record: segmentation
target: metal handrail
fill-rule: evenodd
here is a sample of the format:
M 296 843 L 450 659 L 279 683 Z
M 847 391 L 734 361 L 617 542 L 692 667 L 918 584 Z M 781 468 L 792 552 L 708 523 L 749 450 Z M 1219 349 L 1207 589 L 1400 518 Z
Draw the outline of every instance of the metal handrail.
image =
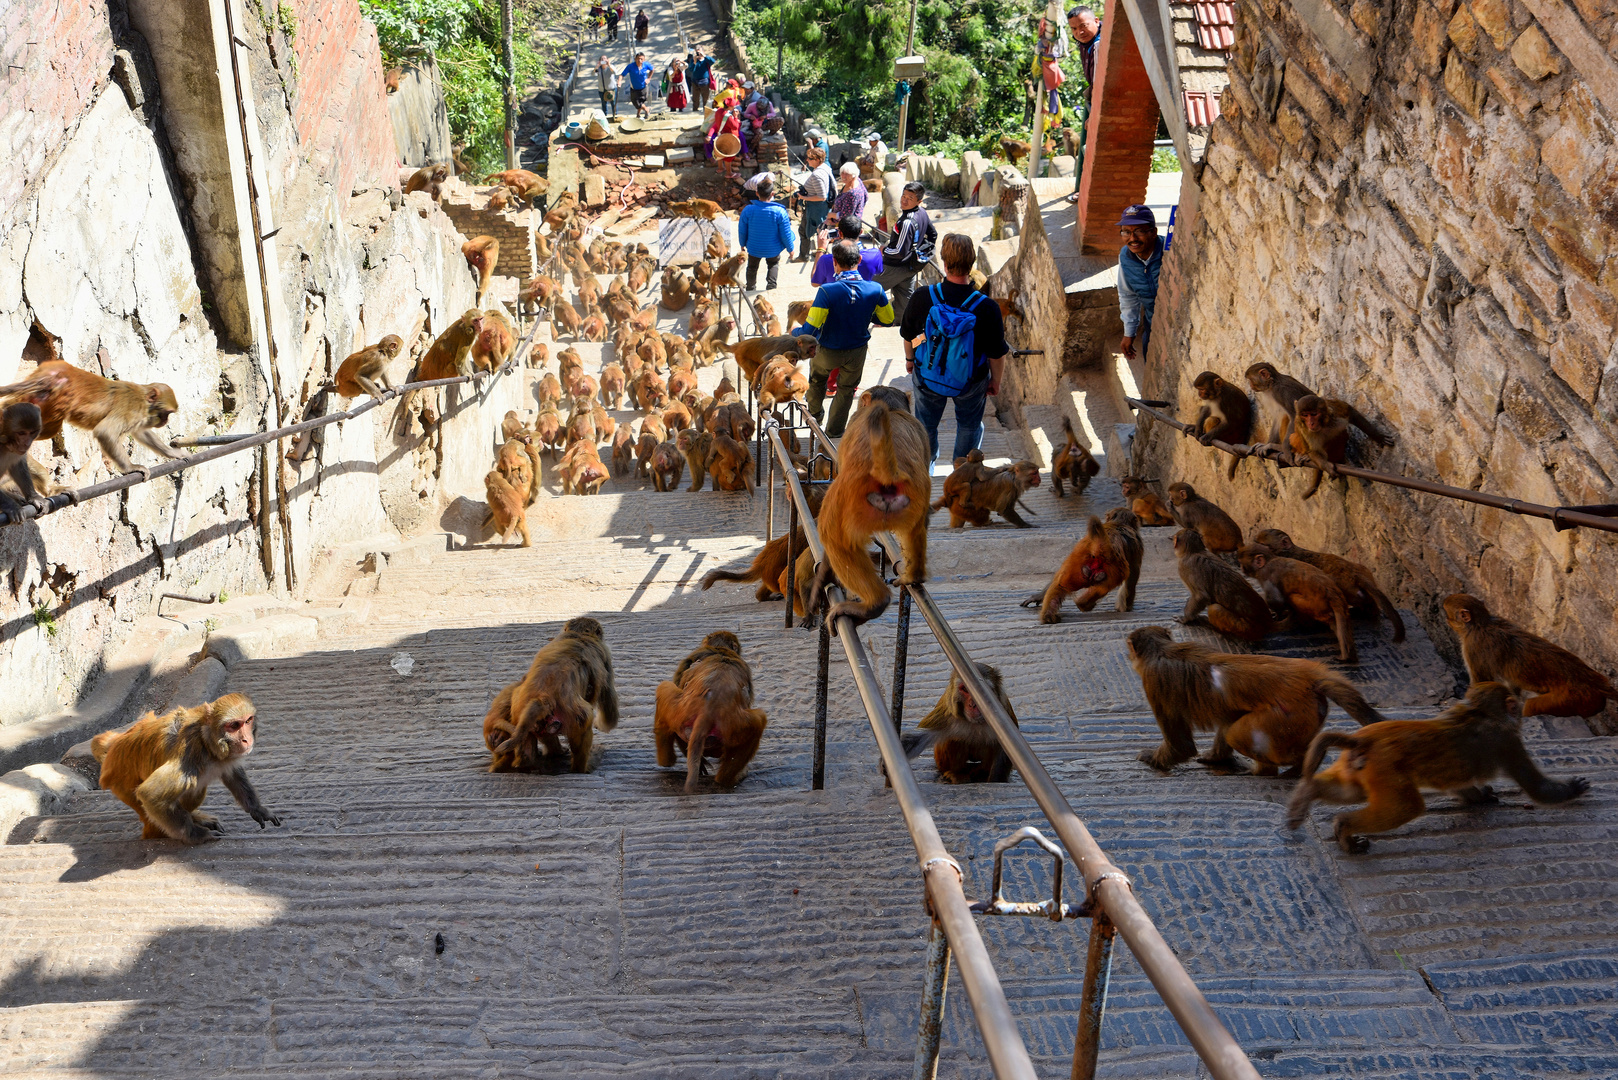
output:
M 1386 473 L 1345 464 L 1336 464 L 1334 468 L 1338 474 L 1494 508 L 1520 515 L 1550 520 L 1558 532 L 1579 526 L 1618 534 L 1618 505 L 1606 504 L 1583 506 L 1550 506 L 1459 488 L 1422 479 Z M 1254 456 L 1274 461 L 1280 467 L 1315 467 L 1311 461 L 1272 444 L 1234 444 L 1215 439 L 1207 444 L 1239 458 Z M 1130 406 L 1194 438 L 1199 436 L 1193 424 L 1180 421 L 1154 407 L 1156 403 L 1125 397 Z
M 924 801 L 879 686 L 872 664 L 852 622 L 841 616 L 835 626 L 902 815 L 916 850 L 932 915 L 940 925 L 957 962 L 961 978 L 996 1078 L 1035 1078 L 1035 1071 L 965 896 L 960 866 L 948 853 Z M 825 550 L 800 483 L 777 429 L 768 431 L 772 452 L 781 467 L 807 542 L 817 564 L 825 560 Z M 842 599 L 842 590 L 832 585 L 827 591 L 834 601 Z
M 903 585 L 934 634 L 950 664 L 979 705 L 1023 781 L 1077 866 L 1085 882 L 1086 898 L 1111 920 L 1215 1080 L 1258 1080 L 1258 1072 L 1196 986 L 1133 893 L 1129 878 L 1108 859 L 983 678 L 923 584 Z M 898 545 L 890 533 L 877 535 L 891 562 L 898 566 Z M 811 415 L 804 420 L 836 459 L 835 446 Z M 1087 1030 L 1081 1016 L 1081 1040 Z M 789 482 L 797 477 L 788 469 Z
M 14 511 L 0 511 L 0 527 L 54 513 L 66 507 L 114 493 L 224 457 L 335 423 L 355 418 L 411 390 L 476 382 L 508 373 L 523 362 L 539 323 L 537 319 L 514 348 L 506 363 L 498 370 L 442 379 L 405 383 L 348 410 L 280 428 L 233 437 L 230 442 L 183 458 L 163 462 L 144 471 L 126 473 L 112 479 L 72 491 L 57 493 L 47 498 L 47 509 L 40 511 L 26 504 Z

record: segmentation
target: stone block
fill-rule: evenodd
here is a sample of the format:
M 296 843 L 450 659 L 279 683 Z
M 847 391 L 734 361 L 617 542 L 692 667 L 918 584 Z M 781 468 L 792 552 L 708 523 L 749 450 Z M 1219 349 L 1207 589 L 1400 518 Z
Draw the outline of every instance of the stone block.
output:
M 938 190 L 944 194 L 957 197 L 962 197 L 970 193 L 962 191 L 962 170 L 956 162 L 950 159 L 940 159 L 938 174 Z
M 1561 64 L 1557 55 L 1542 31 L 1535 25 L 1530 25 L 1511 46 L 1510 54 L 1515 65 L 1530 78 L 1537 81 L 1561 72 Z
M 606 200 L 606 187 L 604 177 L 598 173 L 592 172 L 585 175 L 582 185 L 583 192 L 582 197 L 586 206 L 594 208 L 604 205 Z
M 1496 48 L 1504 50 L 1511 40 L 1514 30 L 1512 24 L 1510 6 L 1507 0 L 1471 0 L 1472 14 L 1478 25 L 1492 40 Z
M 668 152 L 667 159 L 670 164 L 688 163 L 694 160 L 695 152 L 693 148 L 688 146 L 678 146 Z
M 1447 62 L 1444 75 L 1444 86 L 1451 96 L 1466 112 L 1475 121 L 1480 120 L 1486 94 L 1484 87 L 1467 72 L 1464 63 L 1458 55 L 1452 54 Z
M 1050 165 L 1053 175 L 1060 177 L 1074 177 L 1076 170 L 1076 158 L 1070 155 L 1058 155 L 1050 159 Z

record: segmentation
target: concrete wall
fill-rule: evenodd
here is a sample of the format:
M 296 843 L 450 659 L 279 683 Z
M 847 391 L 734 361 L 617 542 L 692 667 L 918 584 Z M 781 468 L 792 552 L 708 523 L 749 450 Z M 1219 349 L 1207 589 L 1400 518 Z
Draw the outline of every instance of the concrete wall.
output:
M 104 660 L 154 608 L 160 593 L 288 591 L 279 511 L 259 496 L 264 461 L 283 470 L 297 596 L 325 552 L 344 541 L 431 529 L 457 497 L 481 493 L 504 411 L 530 403 L 522 377 L 507 377 L 474 398 L 461 388 L 437 391 L 424 403 L 447 419 L 428 436 L 397 402 L 326 430 L 324 448 L 300 466 L 281 463 L 288 446 L 234 456 L 0 532 L 0 725 L 26 720 L 78 699 L 104 676 Z M 0 383 L 14 381 L 30 326 L 58 336 L 64 359 L 103 375 L 171 384 L 180 402 L 169 433 L 207 434 L 261 430 L 276 414 L 262 334 L 245 348 L 231 343 L 202 266 L 192 189 L 208 179 L 184 172 L 167 134 L 190 117 L 159 104 L 155 78 L 126 90 L 111 79 L 114 29 L 104 8 L 100 33 L 31 28 L 41 74 L 67 71 L 97 41 L 104 70 L 79 82 L 101 88 L 71 120 L 51 120 L 57 139 L 35 172 L 25 151 L 0 166 L 0 181 L 22 194 L 0 210 Z M 439 332 L 471 304 L 474 286 L 452 222 L 423 194 L 402 198 L 381 183 L 355 189 L 343 176 L 365 169 L 303 150 L 288 102 L 298 95 L 297 74 L 285 52 L 251 79 L 253 115 L 263 119 L 273 174 L 292 161 L 275 189 L 278 262 L 269 309 L 280 313 L 276 364 L 280 411 L 299 418 L 311 396 L 348 354 L 388 333 Z M 108 478 L 100 451 L 88 434 L 69 427 L 55 445 L 33 448 L 57 486 L 76 488 Z M 385 114 L 360 111 L 353 118 L 375 130 L 338 133 L 327 145 L 363 147 L 384 140 L 391 169 L 392 133 Z M 142 36 L 124 30 L 130 68 L 159 69 Z M 48 109 L 0 117 L 14 131 L 36 131 Z M 266 57 L 255 22 L 242 26 L 254 60 Z M 411 368 L 401 357 L 390 374 L 400 382 Z M 152 463 L 153 453 L 137 446 L 133 459 Z
M 442 84 L 436 60 L 431 53 L 425 53 L 405 68 L 397 91 L 386 98 L 395 141 L 395 149 L 401 164 L 412 169 L 450 160 L 452 141 Z
M 353 188 L 392 182 L 400 161 L 393 137 L 375 26 L 364 19 L 355 0 L 293 0 L 291 6 L 296 14 L 297 88 L 292 100 L 292 113 L 303 154 L 327 179 L 340 199 L 346 199 Z
M 1224 115 L 1213 131 L 1200 195 L 1189 182 L 1163 282 L 1144 391 L 1190 408 L 1192 377 L 1206 368 L 1235 379 L 1250 362 L 1267 359 L 1322 392 L 1348 400 L 1401 436 L 1397 448 L 1354 452 L 1369 466 L 1549 504 L 1611 503 L 1618 492 L 1618 284 L 1613 275 L 1618 246 L 1618 69 L 1612 7 L 1550 0 L 1417 0 L 1389 8 L 1244 0 Z M 1296 498 L 1307 474 L 1248 461 L 1231 484 L 1217 475 L 1215 454 L 1159 430 L 1138 443 L 1156 476 L 1189 480 L 1247 526 L 1273 525 L 1364 562 L 1445 641 L 1437 606 L 1448 592 L 1474 591 L 1498 611 L 1580 652 L 1609 673 L 1618 669 L 1618 540 L 1358 481 L 1329 481 L 1309 504 Z

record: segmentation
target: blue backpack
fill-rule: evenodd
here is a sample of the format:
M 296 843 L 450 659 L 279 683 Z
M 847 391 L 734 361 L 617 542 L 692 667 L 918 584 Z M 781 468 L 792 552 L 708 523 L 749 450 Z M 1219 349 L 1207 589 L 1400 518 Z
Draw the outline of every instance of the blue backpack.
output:
M 975 290 L 965 300 L 962 308 L 952 307 L 944 301 L 940 283 L 929 287 L 932 303 L 925 325 L 925 339 L 916 352 L 917 372 L 931 388 L 944 396 L 955 397 L 969 385 L 977 368 L 975 349 L 976 308 L 988 299 Z

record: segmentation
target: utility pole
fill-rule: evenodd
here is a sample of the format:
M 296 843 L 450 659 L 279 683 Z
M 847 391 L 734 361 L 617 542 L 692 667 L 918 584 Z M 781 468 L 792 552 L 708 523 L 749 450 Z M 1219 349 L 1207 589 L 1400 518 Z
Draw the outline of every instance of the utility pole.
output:
M 900 102 L 896 153 L 903 153 L 905 147 L 908 122 L 908 109 L 910 97 L 909 87 Z M 911 0 L 910 6 L 908 36 L 905 57 L 914 56 L 914 41 L 917 12 L 916 0 Z
M 508 170 L 518 168 L 515 148 L 516 106 L 516 92 L 514 84 L 515 66 L 513 39 L 513 0 L 501 0 L 504 105 L 505 115 L 504 138 L 505 165 Z
M 1028 178 L 1031 182 L 1039 175 L 1044 139 L 1044 122 L 1048 92 L 1045 87 L 1043 76 L 1043 64 L 1041 64 L 1039 73 L 1036 77 L 1036 107 L 1030 150 Z M 1063 16 L 1061 0 L 1048 0 L 1045 16 L 1046 21 L 1054 40 L 1059 40 L 1063 29 Z
M 776 82 L 776 93 L 781 92 L 783 78 L 785 23 L 785 0 L 778 5 L 778 44 Z

